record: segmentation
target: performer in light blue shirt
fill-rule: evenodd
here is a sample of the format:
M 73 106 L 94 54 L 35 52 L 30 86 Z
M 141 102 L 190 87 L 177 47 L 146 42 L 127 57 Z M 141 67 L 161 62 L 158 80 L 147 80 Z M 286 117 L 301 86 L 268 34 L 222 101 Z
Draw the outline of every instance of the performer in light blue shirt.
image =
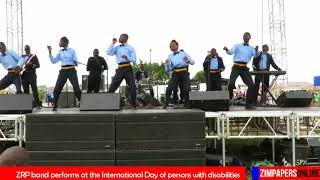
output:
M 75 50 L 71 48 L 67 47 L 66 48 L 60 49 L 57 55 L 54 58 L 53 56 L 50 52 L 49 57 L 52 63 L 55 64 L 61 61 L 61 65 L 64 66 L 76 66 L 78 65 L 77 60 L 77 58 Z
M 257 54 L 257 50 L 248 44 L 249 43 L 243 42 L 245 43 L 236 44 L 232 49 L 225 51 L 230 55 L 234 55 L 233 58 L 234 63 L 242 63 L 244 64 L 249 62 L 249 60 L 250 62 L 253 56 L 254 58 Z
M 210 52 L 205 59 L 204 63 L 203 64 L 205 77 L 206 79 L 207 91 L 221 91 L 222 89 L 222 83 L 221 72 L 223 72 L 225 68 L 223 61 L 223 60 L 218 54 L 215 48 L 212 48 Z
M 60 94 L 64 86 L 68 79 L 71 83 L 73 87 L 75 95 L 78 100 L 79 103 L 81 99 L 81 91 L 79 86 L 77 72 L 75 68 L 78 64 L 76 53 L 74 49 L 68 47 L 69 41 L 66 37 L 62 37 L 59 44 L 60 48 L 61 48 L 56 56 L 54 58 L 51 52 L 52 50 L 51 46 L 48 46 L 49 56 L 50 59 L 53 64 L 57 63 L 57 62 L 61 61 L 61 69 L 59 72 L 58 78 L 55 86 L 54 93 L 54 100 L 53 111 L 57 111 L 57 104 L 59 97 Z
M 259 64 L 260 71 L 261 70 L 266 70 L 267 68 L 267 55 L 265 53 L 261 53 L 261 60 Z
M 193 65 L 195 63 L 193 59 L 183 50 L 178 50 L 180 51 L 174 52 L 168 56 L 168 59 L 170 63 L 167 63 L 169 64 L 165 66 L 165 70 L 168 72 L 169 72 L 175 69 L 180 68 L 186 67 L 190 64 Z M 185 59 L 186 59 L 190 60 L 186 62 Z
M 113 38 L 112 43 L 109 47 L 107 51 L 107 54 L 112 56 L 115 55 L 116 57 L 116 63 L 118 64 L 118 68 L 110 86 L 108 92 L 113 93 L 117 90 L 124 78 L 129 87 L 131 96 L 131 105 L 133 109 L 136 109 L 136 89 L 133 71 L 132 69 L 131 62 L 135 64 L 136 62 L 136 55 L 135 51 L 133 47 L 127 43 L 129 36 L 126 34 L 121 34 L 119 40 L 120 45 L 116 46 L 114 46 L 117 42 L 117 38 Z
M 258 56 L 253 59 L 253 63 L 252 64 L 254 71 L 270 71 L 270 67 L 272 66 L 275 69 L 279 71 L 281 71 L 281 70 L 276 64 L 271 54 L 268 53 L 269 49 L 268 45 L 266 44 L 265 43 L 262 47 L 262 51 Z M 266 74 L 262 74 L 260 75 L 256 75 L 255 78 L 255 102 L 257 102 L 258 96 L 260 94 L 261 96 L 260 103 L 262 104 L 266 103 L 267 99 L 267 94 L 269 89 L 269 85 L 270 75 Z M 262 90 L 259 94 L 260 84 L 262 84 Z
M 131 62 L 135 64 L 136 62 L 136 55 L 135 51 L 133 47 L 127 43 L 124 43 L 115 47 L 114 46 L 113 42 L 109 47 L 107 51 L 107 54 L 111 56 L 116 55 L 116 62 L 117 64 L 124 63 L 129 63 Z
M 170 44 L 170 48 L 172 52 L 173 53 L 168 56 L 168 58 L 165 63 L 165 70 L 168 72 L 172 71 L 172 75 L 170 80 L 169 81 L 168 86 L 166 92 L 166 99 L 163 108 L 166 109 L 169 103 L 169 99 L 171 95 L 172 92 L 177 90 L 178 83 L 182 83 L 183 87 L 184 88 L 180 91 L 183 95 L 181 96 L 184 97 L 184 102 L 185 108 L 190 108 L 189 95 L 189 91 L 191 90 L 190 85 L 191 85 L 190 80 L 188 69 L 189 64 L 190 65 L 194 65 L 195 63 L 193 59 L 183 50 L 177 50 L 179 49 L 179 45 L 177 41 L 176 40 L 172 40 Z
M 3 66 L 8 72 L 8 73 L 5 77 L 0 80 L 0 90 L 6 89 L 8 87 L 12 84 L 14 84 L 16 88 L 16 93 L 18 94 L 22 93 L 21 86 L 21 80 L 20 75 L 19 73 L 23 64 L 25 63 L 26 59 L 25 59 L 12 50 L 8 50 L 6 49 L 6 45 L 2 42 L 0 42 L 0 54 L 1 52 L 0 58 L 0 62 Z
M 234 55 L 233 58 L 234 63 L 230 77 L 228 88 L 231 99 L 233 96 L 233 90 L 235 86 L 236 79 L 237 79 L 239 75 L 243 81 L 248 87 L 246 98 L 246 109 L 255 109 L 255 104 L 254 100 L 255 94 L 255 87 L 251 76 L 249 72 L 249 68 L 247 67 L 247 63 L 249 63 L 253 57 L 257 56 L 258 52 L 258 47 L 254 48 L 250 45 L 249 44 L 251 37 L 250 33 L 246 32 L 243 36 L 243 43 L 237 44 L 231 49 L 230 50 L 226 47 L 224 47 L 224 50 L 230 55 Z

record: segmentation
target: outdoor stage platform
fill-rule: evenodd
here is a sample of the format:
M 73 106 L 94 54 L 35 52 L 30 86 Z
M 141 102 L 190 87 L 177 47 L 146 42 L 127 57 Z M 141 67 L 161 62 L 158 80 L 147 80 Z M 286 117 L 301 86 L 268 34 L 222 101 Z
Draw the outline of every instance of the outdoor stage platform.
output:
M 296 162 L 296 139 L 320 137 L 320 107 L 295 108 L 261 107 L 248 111 L 241 107 L 230 107 L 230 111 L 220 112 L 204 112 L 200 110 L 192 110 L 172 109 L 164 110 L 160 109 L 142 110 L 100 111 L 80 112 L 79 109 L 60 109 L 56 112 L 52 112 L 51 109 L 46 108 L 35 110 L 31 114 L 21 115 L 0 115 L 1 129 L 1 141 L 14 141 L 25 142 L 26 148 L 31 154 L 31 164 L 36 165 L 205 165 L 205 156 L 206 140 L 212 140 L 216 146 L 216 141 L 221 141 L 222 157 L 222 162 L 225 166 L 226 141 L 230 139 L 248 139 L 267 138 L 272 139 L 273 159 L 275 159 L 275 139 L 290 139 L 292 143 L 292 162 Z M 12 125 L 14 129 L 8 130 L 8 124 Z

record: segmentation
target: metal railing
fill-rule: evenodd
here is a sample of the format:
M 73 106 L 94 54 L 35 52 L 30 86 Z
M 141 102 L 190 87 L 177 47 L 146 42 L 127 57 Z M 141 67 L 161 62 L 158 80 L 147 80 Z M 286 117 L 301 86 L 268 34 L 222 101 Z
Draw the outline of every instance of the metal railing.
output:
M 296 158 L 296 139 L 305 138 L 320 138 L 320 111 L 231 111 L 229 112 L 206 112 L 206 118 L 214 118 L 214 122 L 216 127 L 214 134 L 206 134 L 206 139 L 213 139 L 216 145 L 216 140 L 221 140 L 222 146 L 222 163 L 224 167 L 226 163 L 225 158 L 226 149 L 225 141 L 229 139 L 254 139 L 265 138 L 272 139 L 272 156 L 275 161 L 275 139 L 292 139 L 292 158 L 293 166 L 295 166 Z M 234 130 L 235 125 L 238 125 L 238 131 Z M 250 127 L 249 123 L 254 125 L 254 127 Z
M 22 144 L 25 140 L 25 115 L 9 115 L 1 114 L 0 117 L 0 141 L 12 141 L 19 142 L 19 146 L 22 146 Z

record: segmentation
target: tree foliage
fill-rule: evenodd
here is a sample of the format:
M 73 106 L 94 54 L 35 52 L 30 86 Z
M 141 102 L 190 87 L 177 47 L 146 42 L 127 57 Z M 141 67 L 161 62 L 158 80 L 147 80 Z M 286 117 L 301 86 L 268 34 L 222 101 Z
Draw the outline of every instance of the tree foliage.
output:
M 206 82 L 205 79 L 204 71 L 202 70 L 200 71 L 198 71 L 194 77 L 193 79 L 200 83 L 205 83 Z
M 45 97 L 46 89 L 44 88 L 38 88 L 38 92 L 40 101 L 44 102 L 45 101 Z
M 166 73 L 164 64 L 152 63 L 153 64 L 142 62 L 144 64 L 144 68 L 147 73 L 148 73 L 149 77 L 149 82 L 152 84 L 157 84 L 161 85 L 166 84 L 166 83 L 170 77 L 170 73 L 167 72 Z M 133 65 L 133 70 L 135 74 L 140 68 L 140 64 L 136 63 L 138 64 Z

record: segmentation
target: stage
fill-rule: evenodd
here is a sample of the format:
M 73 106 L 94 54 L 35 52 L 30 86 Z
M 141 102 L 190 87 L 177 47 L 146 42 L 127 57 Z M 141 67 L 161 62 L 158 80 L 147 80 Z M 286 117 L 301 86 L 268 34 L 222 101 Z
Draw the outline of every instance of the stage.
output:
M 306 138 L 320 137 L 320 107 L 292 108 L 266 107 L 257 107 L 257 109 L 248 111 L 244 107 L 236 106 L 231 106 L 229 111 L 213 112 L 204 112 L 200 110 L 180 109 L 170 109 L 164 110 L 160 108 L 147 110 L 140 109 L 136 110 L 106 111 L 80 111 L 76 108 L 60 109 L 54 113 L 50 108 L 34 109 L 32 113 L 24 115 L 0 115 L 1 123 L 1 141 L 18 141 L 24 143 L 31 156 L 33 165 L 154 165 L 205 165 L 205 157 L 206 141 L 212 141 L 215 147 L 217 141 L 221 141 L 222 157 L 222 162 L 225 166 L 226 141 L 230 139 L 257 139 L 270 138 L 273 143 L 275 139 L 290 139 L 292 143 L 292 162 L 296 162 L 295 144 L 297 139 Z M 10 124 L 14 127 L 9 131 L 5 127 Z M 273 144 L 273 159 L 275 158 L 274 143 Z

